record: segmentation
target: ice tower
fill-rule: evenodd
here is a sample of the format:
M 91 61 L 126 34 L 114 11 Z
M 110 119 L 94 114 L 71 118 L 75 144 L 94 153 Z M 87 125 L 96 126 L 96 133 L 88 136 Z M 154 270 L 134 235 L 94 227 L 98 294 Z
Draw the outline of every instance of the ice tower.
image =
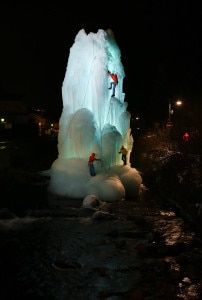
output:
M 58 147 L 58 158 L 53 163 L 51 167 L 51 177 L 48 190 L 52 193 L 72 198 L 82 198 L 90 194 L 96 195 L 101 201 L 114 201 L 122 199 L 128 196 L 135 196 L 140 192 L 141 186 L 141 177 L 136 169 L 130 167 L 130 155 L 133 145 L 133 139 L 130 128 L 130 114 L 127 110 L 127 103 L 124 102 L 125 96 L 123 92 L 123 82 L 125 75 L 123 66 L 121 62 L 121 53 L 111 30 L 100 30 L 96 33 L 92 33 L 86 34 L 85 30 L 83 29 L 78 32 L 73 45 L 70 50 L 65 77 L 63 83 L 62 88 L 63 110 L 61 115 L 59 124 Z M 93 151 L 97 157 L 101 158 L 102 162 L 95 165 L 97 175 L 91 178 L 88 167 L 88 160 L 89 156 Z M 111 98 L 111 90 L 108 89 L 111 80 L 108 74 L 108 70 L 118 75 L 119 82 L 116 88 L 116 92 L 115 97 Z M 128 150 L 127 161 L 127 165 L 123 166 L 119 150 L 123 144 Z

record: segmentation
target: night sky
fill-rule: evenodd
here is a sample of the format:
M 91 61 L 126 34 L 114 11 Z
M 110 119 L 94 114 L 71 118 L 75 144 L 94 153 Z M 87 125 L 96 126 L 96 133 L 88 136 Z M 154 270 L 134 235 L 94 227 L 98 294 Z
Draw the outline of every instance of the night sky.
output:
M 59 119 L 62 109 L 62 100 L 61 89 L 66 69 L 70 49 L 79 30 L 84 29 L 87 33 L 110 28 L 114 31 L 117 43 L 121 52 L 121 58 L 126 76 L 124 80 L 124 90 L 131 114 L 138 114 L 153 119 L 162 119 L 167 112 L 168 99 L 180 97 L 187 101 L 202 100 L 202 6 L 199 1 L 162 1 L 143 0 L 139 1 L 94 2 L 72 3 L 70 7 L 50 4 L 45 5 L 35 4 L 20 5 L 0 4 L 0 37 L 1 41 L 0 54 L 0 95 L 13 95 L 21 97 L 31 106 L 42 106 Z

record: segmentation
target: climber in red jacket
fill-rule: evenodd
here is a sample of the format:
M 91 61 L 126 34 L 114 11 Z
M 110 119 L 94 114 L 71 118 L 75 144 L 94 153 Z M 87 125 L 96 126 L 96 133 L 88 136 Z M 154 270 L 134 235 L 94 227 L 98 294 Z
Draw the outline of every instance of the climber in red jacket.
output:
M 96 174 L 93 163 L 95 161 L 100 161 L 102 160 L 95 157 L 95 153 L 91 153 L 91 154 L 89 158 L 88 165 L 89 165 L 89 169 L 91 176 L 95 176 Z
M 110 85 L 109 89 L 112 89 L 112 96 L 110 97 L 114 97 L 115 95 L 115 89 L 118 83 L 118 78 L 116 74 L 115 73 L 111 73 L 108 69 L 108 74 L 112 79 L 111 83 L 110 81 Z

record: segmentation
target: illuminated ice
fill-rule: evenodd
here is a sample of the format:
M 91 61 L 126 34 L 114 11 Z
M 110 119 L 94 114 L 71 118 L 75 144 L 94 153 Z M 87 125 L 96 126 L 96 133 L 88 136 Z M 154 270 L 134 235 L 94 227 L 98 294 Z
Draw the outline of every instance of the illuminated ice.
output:
M 110 202 L 132 197 L 138 196 L 143 188 L 141 176 L 137 170 L 130 165 L 130 156 L 133 145 L 133 138 L 131 134 L 130 123 L 130 114 L 127 110 L 127 104 L 124 100 L 126 95 L 123 92 L 123 82 L 125 75 L 123 66 L 121 62 L 121 53 L 111 30 L 100 30 L 96 33 L 87 34 L 83 28 L 77 34 L 73 45 L 70 50 L 65 76 L 62 87 L 63 108 L 59 123 L 58 146 L 58 157 L 53 163 L 50 170 L 50 181 L 48 189 L 51 193 L 69 198 L 84 198 L 89 195 L 94 195 L 102 201 Z M 111 97 L 111 90 L 108 88 L 110 84 L 110 78 L 107 72 L 108 70 L 118 75 L 119 82 L 116 88 L 115 97 Z M 89 172 L 88 158 L 93 151 L 100 160 L 93 163 L 96 171 L 96 176 L 92 177 Z M 119 149 L 123 145 L 128 149 L 127 161 L 127 165 L 124 166 L 119 153 Z

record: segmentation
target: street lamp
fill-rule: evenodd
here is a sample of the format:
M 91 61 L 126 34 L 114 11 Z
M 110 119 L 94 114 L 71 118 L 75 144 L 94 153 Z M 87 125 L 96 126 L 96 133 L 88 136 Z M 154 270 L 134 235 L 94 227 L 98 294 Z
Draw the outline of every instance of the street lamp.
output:
M 39 136 L 41 136 L 41 130 L 42 132 L 41 124 L 42 126 L 41 122 L 38 123 L 39 129 Z
M 174 112 L 171 105 L 170 98 L 169 100 L 169 105 L 168 109 L 169 109 L 168 119 L 169 123 L 171 120 L 171 116 L 173 113 Z M 175 104 L 178 106 L 182 105 L 182 101 L 181 100 L 177 100 L 176 102 L 175 100 Z
M 168 148 L 170 151 L 171 147 L 171 130 L 173 127 L 173 122 L 171 120 L 171 115 L 173 115 L 173 112 L 175 111 L 173 111 L 170 99 L 169 98 L 168 113 L 168 120 L 166 124 L 166 128 L 168 129 L 167 134 L 168 132 Z M 177 107 L 178 106 L 182 105 L 182 101 L 180 100 L 176 100 L 173 104 L 174 106 L 174 103 Z

